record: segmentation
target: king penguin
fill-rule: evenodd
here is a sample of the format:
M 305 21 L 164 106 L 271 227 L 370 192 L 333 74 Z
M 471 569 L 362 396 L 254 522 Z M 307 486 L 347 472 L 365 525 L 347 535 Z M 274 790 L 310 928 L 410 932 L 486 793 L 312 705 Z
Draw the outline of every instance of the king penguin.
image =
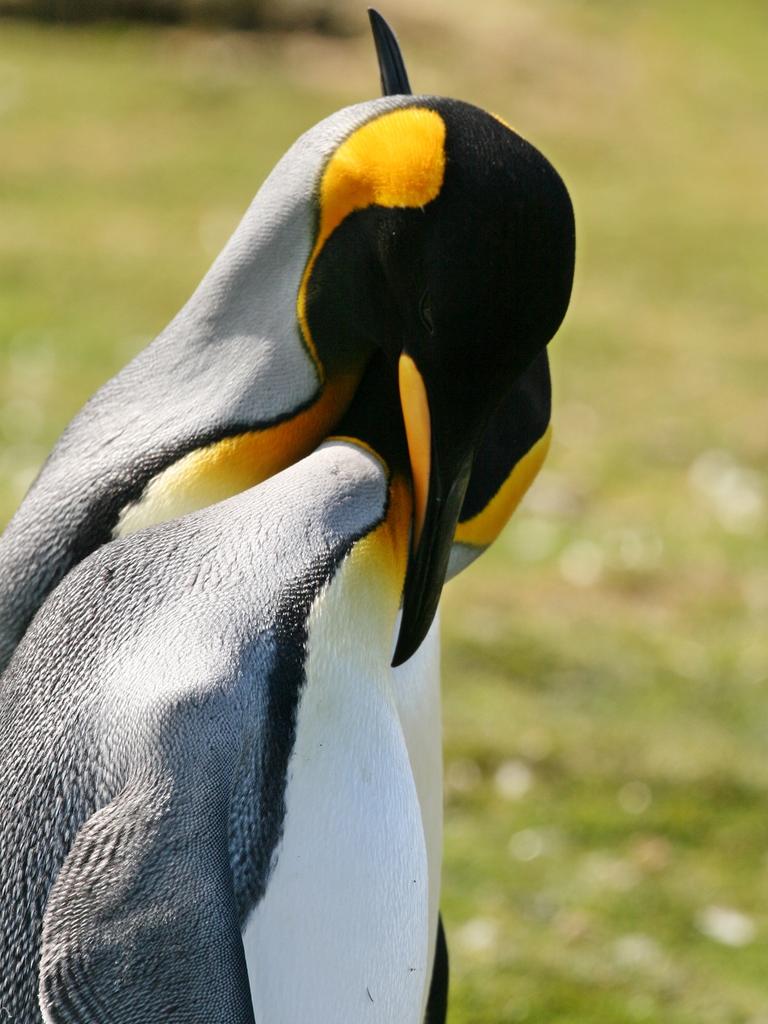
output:
M 0 1008 L 18 1024 L 193 1024 L 289 1024 L 314 1018 L 330 1024 L 418 1024 L 444 1020 L 447 961 L 438 915 L 442 815 L 437 610 L 443 582 L 491 542 L 541 462 L 548 438 L 549 380 L 546 347 L 566 312 L 574 268 L 573 214 L 566 187 L 546 159 L 499 119 L 463 102 L 410 94 L 394 38 L 374 16 L 386 97 L 343 110 L 307 133 L 282 160 L 194 297 L 158 340 L 95 396 L 66 431 L 2 540 L 4 641 L 9 663 L 0 683 Z
M 546 311 L 554 331 L 570 281 L 566 259 L 555 294 L 523 264 L 528 250 L 510 251 L 496 264 L 496 254 L 531 202 L 546 206 L 554 177 L 534 149 L 491 117 L 479 132 L 478 112 L 466 104 L 413 95 L 396 40 L 381 16 L 371 12 L 385 98 L 343 109 L 305 133 L 273 169 L 230 240 L 186 305 L 158 337 L 90 399 L 64 432 L 0 539 L 0 672 L 41 603 L 72 567 L 105 542 L 204 507 L 255 485 L 308 453 L 327 435 L 347 407 L 374 351 L 401 346 L 404 329 L 465 332 L 469 352 L 476 331 L 499 331 L 499 337 L 528 328 L 520 319 L 536 310 Z M 541 465 L 549 443 L 550 381 L 545 350 L 518 374 L 505 399 L 493 410 L 479 445 L 451 561 L 451 573 L 465 566 L 494 538 Z M 432 236 L 424 255 L 408 252 L 406 238 L 421 223 Z M 387 247 L 399 279 L 386 279 L 371 255 Z M 568 210 L 560 225 L 565 239 L 573 226 Z M 536 259 L 548 241 L 529 238 Z M 401 293 L 410 308 L 391 301 Z M 462 312 L 452 325 L 451 305 Z

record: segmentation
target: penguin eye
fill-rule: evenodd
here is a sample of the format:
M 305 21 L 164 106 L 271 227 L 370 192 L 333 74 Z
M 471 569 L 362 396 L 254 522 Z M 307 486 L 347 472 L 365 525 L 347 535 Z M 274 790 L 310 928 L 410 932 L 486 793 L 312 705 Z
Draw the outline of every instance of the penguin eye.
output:
M 425 291 L 421 298 L 419 308 L 419 314 L 423 325 L 431 335 L 434 334 L 434 326 L 431 303 L 431 298 L 428 291 Z

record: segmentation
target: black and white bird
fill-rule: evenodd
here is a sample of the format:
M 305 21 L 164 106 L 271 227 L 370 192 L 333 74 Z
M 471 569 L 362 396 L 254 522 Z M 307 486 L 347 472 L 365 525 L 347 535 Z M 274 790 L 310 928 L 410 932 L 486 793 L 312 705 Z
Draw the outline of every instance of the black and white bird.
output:
M 372 15 L 385 97 L 341 110 L 303 135 L 278 164 L 191 300 L 152 344 L 95 395 L 65 431 L 0 542 L 0 803 L 0 1011 L 19 1024 L 268 1024 L 434 1023 L 445 1019 L 447 956 L 439 918 L 442 811 L 439 664 L 436 612 L 443 583 L 493 541 L 544 459 L 549 435 L 550 386 L 546 349 L 569 304 L 574 258 L 574 216 L 565 186 L 545 158 L 499 119 L 465 102 L 411 94 L 397 45 L 382 18 Z

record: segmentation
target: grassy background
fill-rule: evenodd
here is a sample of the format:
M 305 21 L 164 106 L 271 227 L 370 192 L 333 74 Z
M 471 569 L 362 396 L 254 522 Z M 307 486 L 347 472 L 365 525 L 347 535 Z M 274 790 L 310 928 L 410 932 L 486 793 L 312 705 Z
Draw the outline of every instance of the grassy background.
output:
M 768 82 L 762 2 L 643 2 L 475 0 L 469 17 L 460 0 L 390 0 L 385 9 L 401 32 L 415 88 L 468 98 L 505 116 L 552 158 L 572 190 L 578 218 L 579 258 L 572 310 L 553 348 L 556 440 L 546 471 L 493 552 L 448 589 L 445 602 L 447 836 L 444 904 L 453 966 L 452 1023 L 768 1024 L 768 598 L 766 376 L 768 248 Z M 160 329 L 188 296 L 273 163 L 299 132 L 341 105 L 374 95 L 377 79 L 368 39 L 238 35 L 175 29 L 34 27 L 0 22 L 0 517 L 11 513 L 58 433 L 88 395 Z

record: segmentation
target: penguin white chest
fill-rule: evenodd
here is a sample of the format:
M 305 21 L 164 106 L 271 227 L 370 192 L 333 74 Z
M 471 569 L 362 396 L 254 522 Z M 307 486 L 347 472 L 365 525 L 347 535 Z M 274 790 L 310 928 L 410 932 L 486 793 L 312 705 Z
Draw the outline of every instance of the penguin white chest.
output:
M 438 909 L 442 812 L 439 691 L 436 626 L 409 665 L 394 671 L 389 666 L 389 645 L 370 617 L 376 609 L 364 601 L 350 614 L 349 593 L 337 575 L 310 619 L 306 682 L 297 712 L 295 742 L 288 769 L 283 830 L 265 895 L 249 919 L 243 935 L 256 1024 L 291 1024 L 305 1020 L 320 1020 L 327 1024 L 422 1024 L 430 980 Z

